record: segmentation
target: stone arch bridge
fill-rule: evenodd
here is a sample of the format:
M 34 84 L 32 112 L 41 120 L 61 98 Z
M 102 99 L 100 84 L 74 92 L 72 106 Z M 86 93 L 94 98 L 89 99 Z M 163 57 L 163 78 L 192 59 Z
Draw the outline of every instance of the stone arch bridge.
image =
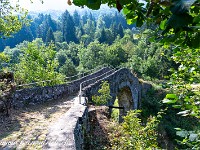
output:
M 128 69 L 124 68 L 121 69 L 117 70 L 112 70 L 112 69 L 95 78 L 82 82 L 80 86 L 80 93 L 83 97 L 87 97 L 89 101 L 91 101 L 93 95 L 98 95 L 98 90 L 100 89 L 102 81 L 106 81 L 109 83 L 110 87 L 110 94 L 112 98 L 108 101 L 107 105 L 112 106 L 117 97 L 118 99 L 119 108 L 123 108 L 125 109 L 120 109 L 120 116 L 124 116 L 128 110 L 138 109 L 140 107 L 140 103 L 142 92 L 142 85 L 138 79 L 138 78 L 133 75 Z
M 14 95 L 13 102 L 15 107 L 22 107 L 31 104 L 37 104 L 54 99 L 57 99 L 74 94 L 78 95 L 85 97 L 90 101 L 93 95 L 98 94 L 98 91 L 102 82 L 107 80 L 110 85 L 110 94 L 112 98 L 108 103 L 108 105 L 113 105 L 117 96 L 118 98 L 118 102 L 120 107 L 124 107 L 125 112 L 132 109 L 138 109 L 141 105 L 141 98 L 151 86 L 144 82 L 140 82 L 136 76 L 132 74 L 130 70 L 126 68 L 122 68 L 117 70 L 107 67 L 105 67 L 93 73 L 88 75 L 81 78 L 64 84 L 52 86 L 38 87 L 38 86 L 30 88 L 24 88 L 16 91 Z
M 141 105 L 141 100 L 143 95 L 147 92 L 151 85 L 144 82 L 140 82 L 137 77 L 132 74 L 129 69 L 123 68 L 117 70 L 108 67 L 104 67 L 96 72 L 64 84 L 52 86 L 35 86 L 35 84 L 21 85 L 22 89 L 18 89 L 13 96 L 13 103 L 14 107 L 23 107 L 29 105 L 36 105 L 47 101 L 54 100 L 65 97 L 71 95 L 80 95 L 81 99 L 86 98 L 90 101 L 92 96 L 97 94 L 100 87 L 102 81 L 107 81 L 110 85 L 110 94 L 113 98 L 107 103 L 112 106 L 117 96 L 119 105 L 125 109 L 119 111 L 122 116 L 125 115 L 128 110 L 134 109 L 138 109 Z M 54 125 L 49 126 L 48 133 L 46 137 L 43 149 L 53 150 L 58 149 L 77 150 L 81 150 L 85 149 L 84 146 L 85 135 L 90 130 L 89 126 L 90 124 L 88 114 L 89 112 L 87 106 L 81 104 L 77 104 L 73 103 L 75 104 L 60 117 Z

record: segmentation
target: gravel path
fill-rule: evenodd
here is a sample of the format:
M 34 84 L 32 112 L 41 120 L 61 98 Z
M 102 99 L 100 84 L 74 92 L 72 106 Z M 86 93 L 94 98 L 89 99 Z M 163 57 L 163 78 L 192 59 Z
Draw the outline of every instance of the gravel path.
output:
M 17 149 L 34 150 L 38 150 L 42 149 L 43 144 L 44 144 L 49 127 L 53 124 L 62 116 L 74 105 L 75 97 L 76 96 L 70 96 L 70 97 L 58 100 L 54 100 L 39 106 L 32 106 L 25 109 L 16 110 L 12 110 L 12 115 L 8 118 L 0 118 L 0 149 L 7 150 L 14 149 L 19 150 Z

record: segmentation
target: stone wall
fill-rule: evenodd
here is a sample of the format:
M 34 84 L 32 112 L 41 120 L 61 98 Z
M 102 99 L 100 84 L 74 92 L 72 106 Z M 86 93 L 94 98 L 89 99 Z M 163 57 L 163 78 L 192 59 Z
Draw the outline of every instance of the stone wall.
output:
M 124 68 L 122 68 L 105 77 L 98 80 L 92 84 L 90 84 L 84 88 L 83 89 L 83 95 L 87 97 L 90 101 L 93 94 L 94 95 L 98 94 L 98 91 L 103 80 L 104 81 L 108 81 L 108 82 L 110 85 L 110 93 L 112 97 L 113 97 L 111 102 L 109 102 L 109 106 L 113 104 L 120 89 L 124 87 L 129 87 L 132 93 L 133 99 L 135 102 L 135 104 L 136 106 L 133 106 L 133 108 L 137 109 L 137 108 L 137 104 L 141 97 L 141 86 L 137 77 L 134 76 L 128 69 Z
M 113 105 L 118 93 L 119 93 L 120 89 L 124 89 L 122 88 L 127 87 L 129 88 L 132 95 L 133 103 L 132 109 L 136 109 L 140 108 L 141 104 L 140 104 L 142 96 L 145 96 L 146 92 L 152 87 L 151 85 L 144 82 L 145 83 L 141 83 L 138 78 L 131 73 L 128 69 L 124 68 L 117 70 L 106 76 L 102 78 L 97 78 L 90 84 L 82 89 L 83 96 L 88 97 L 89 101 L 90 99 L 91 101 L 92 95 L 97 95 L 101 84 L 104 81 L 108 81 L 108 82 L 110 86 L 110 95 L 112 96 L 112 100 L 108 102 L 108 105 Z
M 50 126 L 48 134 L 44 144 L 43 149 L 48 150 L 59 150 L 57 149 L 64 150 L 83 150 L 84 148 L 84 144 L 85 136 L 89 129 L 88 123 L 88 110 L 87 106 L 81 105 L 82 104 L 77 104 L 68 110 L 57 122 L 57 123 L 51 126 Z
M 12 72 L 0 72 L 0 113 L 5 113 L 8 117 L 11 106 L 12 98 L 12 97 L 15 90 L 14 77 Z
M 37 87 L 24 89 L 18 90 L 14 93 L 13 103 L 14 107 L 24 107 L 25 105 L 42 103 L 53 99 L 56 99 L 73 94 L 75 94 L 79 92 L 80 86 L 81 83 L 92 78 L 94 78 L 103 74 L 111 70 L 110 68 L 106 67 L 94 73 L 68 83 L 60 85 L 43 87 Z M 90 83 L 83 85 L 86 86 Z

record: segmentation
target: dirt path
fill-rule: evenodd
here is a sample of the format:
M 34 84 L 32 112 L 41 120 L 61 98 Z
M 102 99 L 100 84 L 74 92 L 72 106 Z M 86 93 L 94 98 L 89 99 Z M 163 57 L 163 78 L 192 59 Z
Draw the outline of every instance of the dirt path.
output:
M 43 144 L 47 134 L 49 126 L 52 124 L 65 113 L 66 113 L 71 106 L 74 105 L 73 100 L 75 96 L 71 96 L 69 97 L 64 99 L 56 100 L 46 103 L 42 105 L 29 107 L 24 110 L 20 109 L 21 110 L 14 110 L 12 111 L 12 115 L 8 118 L 4 119 L 0 117 L 0 149 L 8 150 L 9 149 L 15 149 L 38 150 L 42 149 Z

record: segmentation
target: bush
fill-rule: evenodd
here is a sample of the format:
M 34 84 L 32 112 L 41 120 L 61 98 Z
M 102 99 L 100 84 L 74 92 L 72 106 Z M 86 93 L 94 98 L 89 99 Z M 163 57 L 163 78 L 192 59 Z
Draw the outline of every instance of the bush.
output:
M 112 128 L 112 133 L 110 134 L 111 144 L 112 145 L 111 149 L 137 149 L 135 150 L 142 149 L 147 149 L 158 148 L 157 138 L 157 134 L 158 134 L 156 130 L 159 122 L 156 117 L 150 117 L 146 125 L 142 125 L 141 121 L 138 117 L 141 111 L 137 110 L 132 110 L 128 112 L 127 116 L 124 117 L 124 121 L 122 124 L 116 125 L 113 127 Z
M 99 95 L 92 96 L 92 99 L 96 105 L 104 105 L 111 99 L 110 92 L 110 87 L 108 81 L 104 81 L 103 83 L 102 81 L 101 87 L 98 91 Z

